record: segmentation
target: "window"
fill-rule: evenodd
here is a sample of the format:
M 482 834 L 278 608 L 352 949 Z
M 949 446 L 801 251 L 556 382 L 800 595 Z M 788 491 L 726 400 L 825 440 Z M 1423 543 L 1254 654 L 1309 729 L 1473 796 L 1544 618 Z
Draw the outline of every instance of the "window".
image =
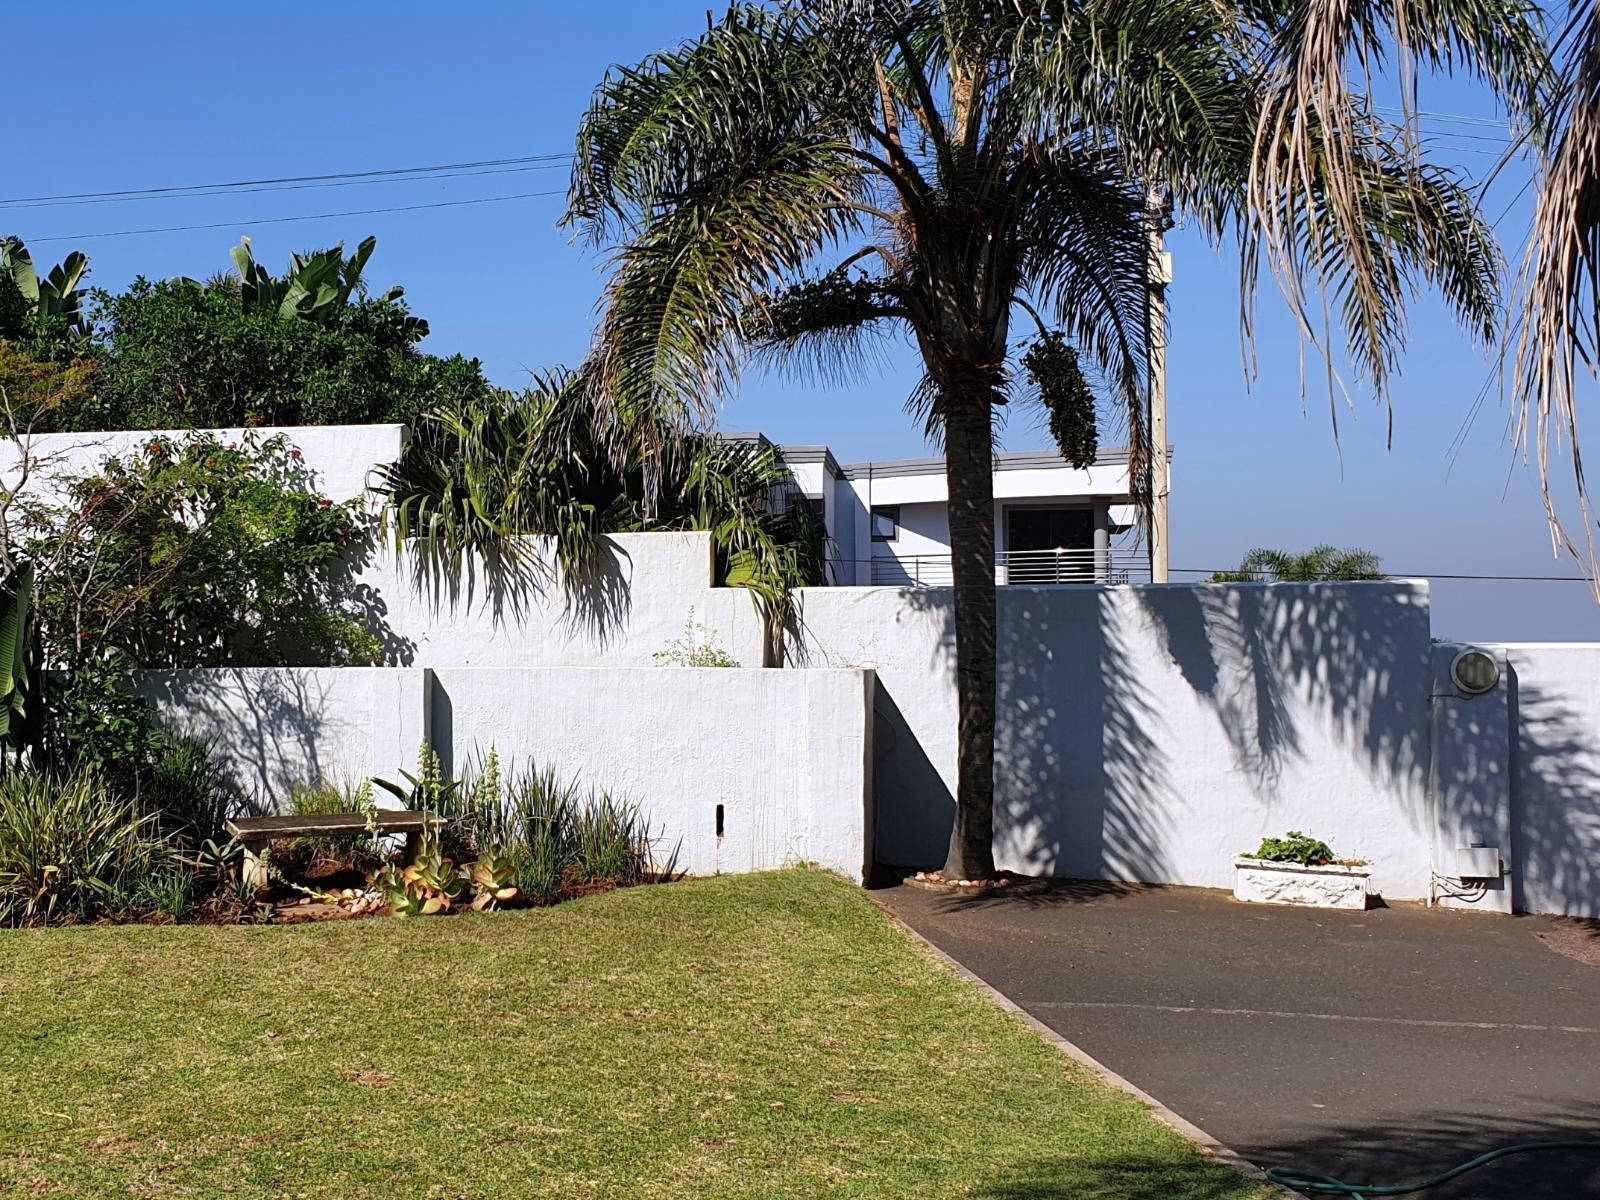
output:
M 897 538 L 900 514 L 899 506 L 873 507 L 871 514 L 871 539 L 875 542 L 884 542 L 893 541 Z
M 826 528 L 826 513 L 825 500 L 820 497 L 805 497 L 804 502 L 809 512 L 815 530 L 821 531 Z

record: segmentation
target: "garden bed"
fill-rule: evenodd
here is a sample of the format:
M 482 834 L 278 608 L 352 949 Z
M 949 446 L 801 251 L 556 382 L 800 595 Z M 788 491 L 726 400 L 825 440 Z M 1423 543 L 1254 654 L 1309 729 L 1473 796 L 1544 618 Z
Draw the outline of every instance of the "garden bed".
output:
M 81 1197 L 171 1194 L 315 1197 L 709 1197 L 1114 1196 L 1225 1200 L 1263 1195 L 1255 1185 L 1217 1164 L 1003 1013 L 898 933 L 860 890 L 821 872 L 800 870 L 620 891 L 551 908 L 427 921 L 348 921 L 287 928 L 135 927 L 29 930 L 0 933 L 0 1007 L 8 1014 L 0 1068 L 12 1115 L 0 1147 L 0 1193 Z

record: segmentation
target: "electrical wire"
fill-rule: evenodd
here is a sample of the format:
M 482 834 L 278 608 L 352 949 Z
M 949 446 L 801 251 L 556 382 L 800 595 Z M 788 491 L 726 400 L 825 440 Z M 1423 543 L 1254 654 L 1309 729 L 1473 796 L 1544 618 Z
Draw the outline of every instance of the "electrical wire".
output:
M 1588 579 L 1580 575 L 1507 575 L 1485 574 L 1461 574 L 1422 572 L 1386 572 L 1384 578 L 1390 580 L 1422 579 L 1435 580 L 1509 582 L 1565 582 L 1590 583 Z M 1171 567 L 1168 572 L 1175 574 L 1206 575 L 1237 572 L 1237 568 L 1215 569 L 1196 569 Z
M 84 241 L 155 234 L 287 223 L 359 216 L 408 212 L 502 202 L 566 194 L 566 189 L 551 189 L 506 195 L 326 213 L 234 220 L 219 222 L 33 238 L 29 239 L 29 245 L 69 241 Z
M 289 183 L 190 193 L 169 193 L 146 196 L 109 196 L 62 202 L 16 202 L 9 205 L 0 204 L 0 211 L 25 211 L 37 208 L 74 207 L 121 203 L 139 203 L 155 200 L 189 200 L 220 196 L 330 189 L 391 183 L 412 184 L 428 183 L 437 180 L 480 177 L 564 169 L 565 163 L 551 162 L 517 166 L 495 167 L 475 170 L 445 171 L 423 175 L 387 175 L 368 178 L 352 178 L 323 182 Z
M 571 154 L 539 154 L 496 159 L 478 160 L 423 166 L 243 180 L 218 183 L 170 186 L 0 199 L 0 208 L 34 205 L 63 204 L 113 199 L 143 199 L 167 196 L 225 194 L 232 190 L 290 184 L 310 184 L 349 180 L 354 181 L 384 177 L 426 176 L 438 172 L 514 166 L 537 163 L 557 164 L 571 161 Z

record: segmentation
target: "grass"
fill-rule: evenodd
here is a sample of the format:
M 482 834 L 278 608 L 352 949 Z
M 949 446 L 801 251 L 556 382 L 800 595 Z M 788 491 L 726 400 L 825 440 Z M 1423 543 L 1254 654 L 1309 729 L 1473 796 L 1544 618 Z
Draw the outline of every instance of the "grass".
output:
M 859 890 L 823 872 L 799 870 L 619 891 L 550 909 L 410 921 L 374 920 L 288 927 L 86 927 L 0 933 L 0 1194 L 29 1196 L 434 1197 L 836 1197 L 1115 1198 L 1119 1200 L 1230 1200 L 1263 1194 L 1241 1176 L 1206 1160 L 1129 1099 L 1061 1056 L 902 936 Z

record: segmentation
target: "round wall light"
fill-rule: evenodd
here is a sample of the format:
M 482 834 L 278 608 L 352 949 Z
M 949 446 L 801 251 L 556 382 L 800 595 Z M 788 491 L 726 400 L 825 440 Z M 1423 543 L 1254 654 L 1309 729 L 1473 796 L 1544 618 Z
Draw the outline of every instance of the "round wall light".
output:
M 1481 649 L 1469 648 L 1457 654 L 1451 664 L 1450 673 L 1453 684 L 1463 695 L 1480 696 L 1494 690 L 1500 680 L 1500 668 L 1493 656 Z

